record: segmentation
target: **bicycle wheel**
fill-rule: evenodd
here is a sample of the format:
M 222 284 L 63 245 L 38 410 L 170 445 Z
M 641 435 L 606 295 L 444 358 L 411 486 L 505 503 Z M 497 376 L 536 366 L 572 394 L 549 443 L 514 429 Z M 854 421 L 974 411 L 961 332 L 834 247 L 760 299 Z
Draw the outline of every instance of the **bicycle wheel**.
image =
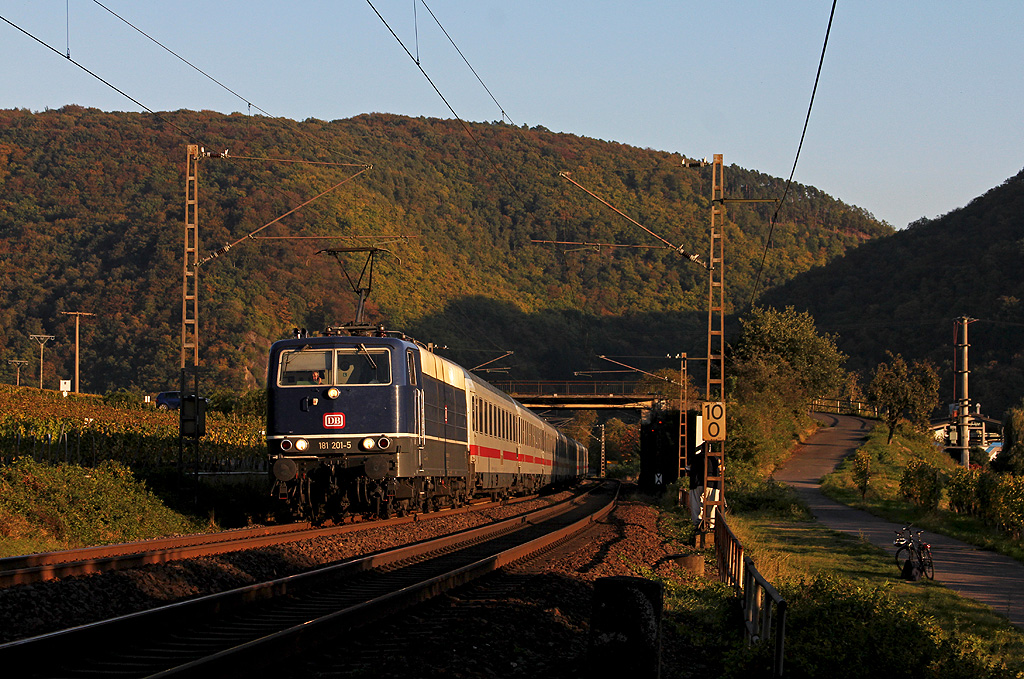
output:
M 907 545 L 898 547 L 895 557 L 895 562 L 898 568 L 902 570 L 906 561 L 911 558 L 911 553 Z
M 925 547 L 920 554 L 920 561 L 924 573 L 929 579 L 934 580 L 934 564 L 930 548 Z

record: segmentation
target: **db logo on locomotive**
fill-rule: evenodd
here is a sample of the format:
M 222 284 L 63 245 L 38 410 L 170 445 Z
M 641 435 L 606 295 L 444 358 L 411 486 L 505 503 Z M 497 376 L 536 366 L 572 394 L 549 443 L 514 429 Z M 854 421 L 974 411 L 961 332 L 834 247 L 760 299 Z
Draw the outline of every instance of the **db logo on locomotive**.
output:
M 324 428 L 333 429 L 340 429 L 345 427 L 345 415 L 342 413 L 325 413 L 323 416 L 323 424 Z

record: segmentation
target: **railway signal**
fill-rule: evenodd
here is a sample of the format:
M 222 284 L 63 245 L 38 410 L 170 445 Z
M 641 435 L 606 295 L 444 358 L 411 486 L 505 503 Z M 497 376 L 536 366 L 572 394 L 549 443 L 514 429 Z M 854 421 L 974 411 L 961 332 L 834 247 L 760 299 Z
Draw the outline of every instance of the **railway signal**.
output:
M 721 401 L 713 402 L 702 402 L 701 406 L 702 418 L 702 436 L 705 441 L 724 441 L 726 437 L 725 403 Z

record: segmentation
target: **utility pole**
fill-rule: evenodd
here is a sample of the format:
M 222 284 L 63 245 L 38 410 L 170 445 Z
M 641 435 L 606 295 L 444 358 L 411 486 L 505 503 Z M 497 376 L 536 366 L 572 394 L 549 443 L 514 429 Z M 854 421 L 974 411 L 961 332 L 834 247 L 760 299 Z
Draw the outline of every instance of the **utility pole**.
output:
M 39 344 L 40 352 L 39 388 L 43 389 L 43 350 L 46 343 L 51 340 L 55 339 L 55 337 L 50 335 L 34 334 L 29 334 L 30 339 L 36 340 Z
M 79 368 L 79 344 L 80 316 L 91 316 L 95 314 L 88 312 L 60 312 L 65 315 L 71 315 L 75 317 L 75 370 L 74 393 L 80 393 Z
M 198 227 L 198 161 L 202 151 L 198 145 L 187 145 L 187 158 L 185 204 L 185 223 L 182 296 L 181 357 L 180 366 L 182 370 L 189 366 L 199 366 L 198 271 L 198 252 L 199 248 Z
M 956 448 L 961 449 L 961 466 L 968 467 L 970 463 L 970 412 L 968 354 L 969 345 L 968 340 L 968 325 L 977 320 L 964 316 L 955 320 L 957 325 L 956 340 L 956 348 L 954 358 L 955 377 L 954 388 L 954 399 L 957 404 L 957 418 L 956 422 L 957 440 Z
M 20 386 L 20 370 L 22 365 L 27 365 L 29 361 L 25 360 L 13 359 L 9 359 L 8 362 L 16 366 L 16 386 Z
M 725 402 L 724 385 L 725 381 L 724 302 L 724 260 L 722 227 L 724 223 L 725 202 L 724 197 L 724 170 L 722 154 L 714 154 L 712 166 L 713 175 L 712 180 L 709 268 L 709 289 L 706 387 L 705 398 L 707 402 Z M 705 436 L 703 521 L 707 530 L 714 526 L 713 512 L 722 513 L 725 505 L 724 492 L 724 447 L 725 439 L 723 426 L 721 436 Z M 712 483 L 716 483 L 716 490 L 712 489 Z
M 677 356 L 680 360 L 680 374 L 679 407 L 680 415 L 678 433 L 678 477 L 681 481 L 688 473 L 689 462 L 688 457 L 688 429 L 689 394 L 687 387 L 688 378 L 687 371 L 687 353 L 682 353 Z

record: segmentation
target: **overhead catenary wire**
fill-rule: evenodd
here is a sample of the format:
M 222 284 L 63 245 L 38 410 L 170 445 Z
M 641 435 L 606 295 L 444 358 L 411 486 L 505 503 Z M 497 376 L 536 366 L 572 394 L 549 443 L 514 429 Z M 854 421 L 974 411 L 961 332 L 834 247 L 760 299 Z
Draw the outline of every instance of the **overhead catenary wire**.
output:
M 268 112 L 252 103 L 249 99 L 238 93 L 177 53 L 108 7 L 98 0 L 93 0 L 94 3 L 133 29 L 166 51 L 170 54 L 244 102 L 250 107 L 259 111 L 265 115 L 270 116 Z
M 429 7 L 424 0 L 420 0 L 451 44 L 484 89 L 498 108 L 502 115 L 503 119 L 508 118 L 510 123 L 515 124 L 480 76 L 455 42 L 433 12 Z
M 700 255 L 686 251 L 682 245 L 677 246 L 626 214 L 606 200 L 577 182 L 571 178 L 570 173 L 566 172 L 559 172 L 560 176 L 579 188 L 617 214 L 643 230 L 663 243 L 668 248 L 673 250 L 687 259 L 707 269 L 708 265 L 700 260 Z
M 360 163 L 341 163 L 295 159 L 264 158 L 247 156 L 231 156 L 226 149 L 218 156 L 225 158 L 293 164 L 305 164 L 323 166 L 348 167 L 362 167 L 360 171 L 342 180 L 331 187 L 260 227 L 234 242 L 221 248 L 196 264 L 201 265 L 225 253 L 232 247 L 248 238 L 253 240 L 255 234 L 270 226 L 343 185 L 355 177 L 372 168 L 372 165 Z M 79 68 L 180 132 L 189 140 L 198 141 L 198 135 L 174 123 L 78 62 L 70 58 L 70 49 L 67 55 L 62 56 Z M 201 73 L 237 96 L 241 97 L 228 88 L 169 49 L 96 0 L 97 4 Z M 0 16 L 3 21 L 53 52 L 60 54 L 58 50 L 39 38 L 4 17 Z
M 474 133 L 469 125 L 456 111 L 452 105 L 434 82 L 422 64 L 419 52 L 419 43 L 418 22 L 415 15 L 416 0 L 414 2 L 415 43 L 414 48 L 417 54 L 413 54 L 370 0 L 367 3 L 406 54 L 416 65 L 420 72 L 454 117 L 462 126 L 468 136 L 478 148 L 492 168 L 517 197 L 521 197 L 519 191 L 502 170 L 492 155 L 483 145 Z M 449 300 L 450 307 L 463 318 L 467 325 L 476 325 L 477 321 L 469 316 L 453 298 Z M 468 60 L 455 44 L 454 41 L 431 10 L 432 17 L 469 66 Z M 498 349 L 498 343 L 487 333 L 481 333 L 486 339 Z M 470 64 L 470 69 L 476 74 L 475 70 Z M 483 85 L 482 79 L 477 76 Z M 485 90 L 489 89 L 484 85 Z
M 833 0 L 831 10 L 814 83 L 800 139 L 790 175 L 784 188 L 782 197 L 777 203 L 776 209 L 770 221 L 769 232 L 765 243 L 765 247 L 751 293 L 749 304 L 752 308 L 768 252 L 769 247 L 778 217 L 791 186 L 809 123 L 817 88 L 822 70 L 829 37 L 837 3 L 837 0 Z
M 452 114 L 461 124 L 468 135 L 487 159 L 492 168 L 513 191 L 519 197 L 519 192 L 502 170 L 489 152 L 478 139 L 467 122 L 458 114 L 452 105 L 431 78 L 416 56 L 412 54 L 390 25 L 373 4 L 371 0 L 367 0 L 367 3 L 413 62 L 414 62 L 421 73 Z
M 185 129 L 158 113 L 82 64 L 73 59 L 68 55 L 63 54 L 57 49 L 31 33 L 1 15 L 1 20 L 28 37 L 63 58 L 94 78 L 123 96 L 160 120 L 178 131 L 189 140 L 197 141 L 198 137 L 196 133 Z
M 246 104 L 251 115 L 252 108 L 268 117 L 274 117 L 268 111 L 255 104 L 248 98 L 237 92 L 184 57 L 127 19 L 111 9 L 98 0 L 93 0 L 94 3 L 165 51 L 208 79 Z M 307 138 L 312 139 L 312 137 L 303 132 L 300 126 L 297 131 Z

